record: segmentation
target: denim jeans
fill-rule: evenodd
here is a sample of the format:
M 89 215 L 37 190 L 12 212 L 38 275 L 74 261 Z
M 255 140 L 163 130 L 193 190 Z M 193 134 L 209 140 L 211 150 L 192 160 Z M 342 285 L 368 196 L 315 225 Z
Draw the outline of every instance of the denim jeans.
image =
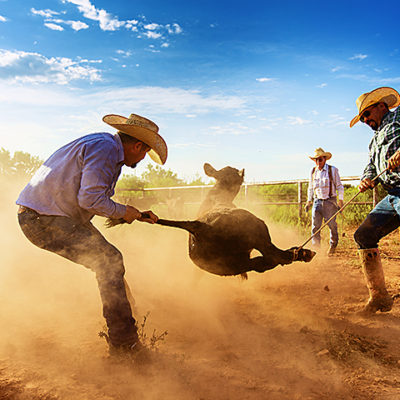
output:
M 377 248 L 379 240 L 400 226 L 400 189 L 394 189 L 388 192 L 390 193 L 376 205 L 374 209 L 370 212 L 354 234 L 354 238 L 360 249 Z
M 18 215 L 19 224 L 26 237 L 34 244 L 40 248 L 50 251 L 90 269 L 95 272 L 103 307 L 103 314 L 108 327 L 108 333 L 111 344 L 116 347 L 134 344 L 137 340 L 137 330 L 125 289 L 124 280 L 125 270 L 122 255 L 117 248 L 110 244 L 90 222 L 83 224 L 77 223 L 67 217 L 41 215 L 30 209 Z
M 328 221 L 338 210 L 336 198 L 331 198 L 326 200 L 315 199 L 313 203 L 312 214 L 312 234 L 318 231 L 322 225 L 323 221 Z M 336 221 L 336 217 L 331 221 L 329 222 L 328 226 L 330 230 L 330 247 L 336 247 L 338 243 L 338 230 Z M 313 245 L 318 246 L 320 245 L 321 237 L 320 232 L 312 238 Z

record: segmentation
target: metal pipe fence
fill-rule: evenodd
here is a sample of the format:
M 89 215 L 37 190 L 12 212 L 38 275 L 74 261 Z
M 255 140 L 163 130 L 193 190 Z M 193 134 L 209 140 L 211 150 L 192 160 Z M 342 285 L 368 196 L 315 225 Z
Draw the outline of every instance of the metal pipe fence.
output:
M 240 202 L 248 203 L 250 195 L 249 192 L 249 188 L 256 187 L 279 185 L 297 185 L 297 197 L 296 201 L 286 199 L 283 201 L 256 201 L 256 205 L 274 206 L 285 205 L 290 205 L 297 206 L 299 218 L 302 218 L 303 206 L 306 201 L 306 192 L 304 186 L 310 181 L 307 179 L 298 179 L 296 180 L 269 181 L 258 183 L 244 183 L 238 195 Z M 185 204 L 200 204 L 206 196 L 206 192 L 215 185 L 200 185 L 198 186 L 185 186 L 167 187 L 145 188 L 138 189 L 134 188 L 124 189 L 117 189 L 116 196 L 120 195 L 124 192 L 142 192 L 144 198 L 147 194 L 156 193 L 160 193 L 164 195 L 166 199 L 175 197 L 175 193 L 184 193 L 190 191 L 200 194 L 191 195 L 191 201 L 185 201 Z M 351 204 L 366 205 L 371 205 L 375 206 L 377 202 L 377 191 L 375 187 L 372 192 L 372 201 L 364 201 L 354 202 Z M 357 176 L 350 176 L 346 177 L 341 177 L 341 182 L 359 181 L 361 177 Z

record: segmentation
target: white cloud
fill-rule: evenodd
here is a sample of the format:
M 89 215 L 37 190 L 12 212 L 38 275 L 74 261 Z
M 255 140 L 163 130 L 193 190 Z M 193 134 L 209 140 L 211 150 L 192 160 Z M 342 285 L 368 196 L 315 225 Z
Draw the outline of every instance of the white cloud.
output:
M 114 31 L 121 27 L 121 26 L 125 25 L 125 21 L 121 21 L 116 17 L 114 17 L 103 9 L 98 9 L 93 5 L 91 4 L 90 0 L 64 0 L 64 2 L 71 3 L 78 6 L 78 10 L 82 13 L 84 17 L 98 22 L 101 29 L 105 31 Z
M 357 60 L 361 61 L 367 58 L 368 56 L 369 55 L 361 54 L 356 54 L 348 59 L 353 60 Z
M 327 83 L 322 83 L 319 85 L 316 86 L 319 88 L 323 88 L 327 86 Z
M 179 34 L 183 32 L 183 29 L 176 23 L 172 24 L 173 25 L 168 24 L 167 23 L 166 28 L 169 34 Z
M 340 66 L 336 66 L 338 67 L 333 67 L 331 70 L 331 72 L 335 73 L 336 72 L 344 68 Z
M 83 110 L 88 110 L 92 113 L 106 114 L 113 110 L 119 110 L 120 115 L 130 114 L 134 103 L 136 111 L 140 109 L 140 113 L 154 115 L 156 109 L 159 115 L 164 114 L 168 115 L 177 114 L 190 118 L 217 111 L 222 111 L 236 112 L 246 107 L 246 103 L 244 99 L 237 96 L 209 95 L 195 91 L 172 87 L 147 86 L 139 87 L 111 88 L 99 88 L 93 87 L 86 92 L 71 90 L 71 86 L 38 85 L 32 80 L 25 83 L 22 79 L 17 82 L 10 80 L 0 79 L 0 107 L 13 105 L 14 109 L 37 107 L 44 109 L 63 106 L 74 109 L 78 113 Z M 15 65 L 19 60 L 18 54 L 3 54 L 0 50 L 0 78 L 4 78 L 3 65 Z M 229 124 L 231 128 L 244 128 L 239 124 Z M 65 64 L 72 61 L 65 60 Z
M 256 78 L 256 81 L 261 82 L 269 82 L 274 80 L 274 78 L 271 78 L 264 77 L 260 78 Z
M 87 105 L 93 102 L 101 102 L 105 109 L 130 110 L 133 103 L 137 109 L 152 113 L 156 110 L 160 113 L 195 114 L 200 114 L 210 112 L 217 110 L 242 110 L 246 105 L 245 100 L 237 96 L 203 95 L 197 91 L 187 90 L 179 88 L 153 87 L 135 87 L 105 90 L 101 90 L 101 97 L 97 92 L 84 98 Z
M 248 134 L 251 132 L 250 128 L 239 123 L 228 123 L 227 125 L 221 126 L 214 126 L 210 127 L 208 132 L 207 133 L 214 135 L 239 135 Z
M 132 52 L 131 51 L 127 51 L 119 49 L 115 51 L 117 52 L 116 53 L 126 58 L 126 57 L 130 57 L 132 54 Z
M 45 23 L 44 25 L 48 28 L 52 30 L 61 31 L 62 31 L 65 29 L 59 25 L 52 23 Z
M 86 23 L 79 21 L 64 20 L 62 19 L 54 18 L 54 15 L 58 15 L 60 13 L 50 10 L 37 10 L 31 7 L 31 12 L 35 15 L 39 15 L 46 18 L 44 25 L 50 29 L 57 30 L 61 31 L 64 30 L 59 24 L 65 24 L 71 26 L 72 29 L 76 31 L 89 28 L 89 27 Z
M 311 123 L 311 121 L 309 120 L 302 119 L 301 117 L 289 116 L 288 119 L 290 125 L 303 125 Z
M 161 37 L 162 35 L 159 33 L 151 31 L 148 31 L 144 33 L 145 36 L 151 39 L 157 39 Z
M 5 16 L 0 15 L 0 22 L 6 22 L 7 20 L 7 18 L 3 17 Z
M 265 119 L 265 118 L 261 120 L 265 120 L 268 125 L 265 125 L 261 126 L 262 129 L 271 130 L 277 127 L 282 124 L 282 118 L 275 118 Z
M 159 39 L 163 37 L 163 33 L 174 34 L 181 34 L 183 31 L 180 25 L 176 23 L 163 25 L 156 23 L 145 23 L 146 18 L 143 16 L 139 19 L 120 20 L 117 16 L 114 16 L 103 9 L 98 9 L 92 4 L 91 0 L 60 0 L 64 3 L 69 3 L 77 6 L 78 10 L 82 13 L 85 18 L 98 22 L 100 27 L 104 31 L 115 31 L 123 27 L 127 29 L 138 33 L 138 38 L 146 37 L 152 39 Z M 74 25 L 71 21 L 66 21 L 63 23 L 68 23 L 76 30 L 85 29 L 89 26 L 83 24 L 82 22 L 74 21 Z M 32 9 L 32 12 L 47 18 L 51 18 L 53 12 L 50 10 L 36 10 Z M 55 22 L 53 21 L 45 21 L 48 22 Z
M 137 20 L 127 20 L 125 23 L 125 28 L 128 29 L 133 30 L 131 31 L 136 31 L 138 30 L 137 25 L 139 21 Z
M 160 26 L 160 25 L 156 23 L 152 23 L 150 24 L 144 25 L 144 28 L 148 30 L 155 30 L 161 27 Z
M 47 9 L 45 10 L 36 10 L 35 8 L 31 8 L 31 10 L 30 10 L 32 14 L 41 16 L 47 18 L 51 18 L 55 15 L 56 15 L 60 14 L 58 12 Z
M 167 48 L 169 47 L 169 43 L 168 43 L 165 42 L 160 45 L 162 46 L 160 47 Z
M 190 147 L 207 148 L 213 148 L 217 146 L 214 144 L 197 143 L 191 142 L 187 142 L 189 143 L 176 143 L 168 145 L 169 148 L 186 148 Z
M 153 45 L 149 45 L 148 51 L 149 49 L 149 51 L 154 53 L 158 53 L 161 51 L 154 48 L 156 47 Z
M 84 65 L 88 63 L 85 59 L 76 61 L 68 58 L 56 57 L 49 58 L 37 53 L 18 51 L 12 51 L 0 49 L 0 79 L 4 79 L 15 82 L 46 83 L 54 83 L 63 85 L 75 80 L 82 80 L 97 81 L 101 79 L 99 70 L 90 66 Z
M 67 21 L 63 22 L 71 26 L 73 30 L 78 31 L 84 29 L 88 29 L 89 27 L 86 23 L 79 21 Z

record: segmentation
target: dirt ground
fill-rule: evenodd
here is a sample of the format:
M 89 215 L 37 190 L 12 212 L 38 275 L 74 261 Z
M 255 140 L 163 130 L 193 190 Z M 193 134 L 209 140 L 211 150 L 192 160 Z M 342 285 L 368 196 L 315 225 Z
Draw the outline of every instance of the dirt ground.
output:
M 92 272 L 50 253 L 37 249 L 27 241 L 20 231 L 16 219 L 16 208 L 8 195 L 0 194 L 2 225 L 0 284 L 0 399 L 19 400 L 78 400 L 183 399 L 187 400 L 304 399 L 400 399 L 400 299 L 392 312 L 367 318 L 357 315 L 368 295 L 351 237 L 351 231 L 342 236 L 338 256 L 328 258 L 321 251 L 310 264 L 296 263 L 261 274 L 250 273 L 247 282 L 237 278 L 223 278 L 202 272 L 191 263 L 187 255 L 187 236 L 185 232 L 163 227 L 137 223 L 104 231 L 105 236 L 124 253 L 128 281 L 136 299 L 135 314 L 139 322 L 148 314 L 144 329 L 149 337 L 167 332 L 166 340 L 159 341 L 152 363 L 127 365 L 114 363 L 108 359 L 105 341 L 97 335 L 104 325 L 96 282 Z M 400 291 L 399 248 L 400 237 L 397 231 L 382 243 L 383 262 L 389 290 L 393 293 Z M 288 248 L 303 242 L 305 238 L 286 228 L 270 226 L 273 242 L 281 248 Z M 100 228 L 104 220 L 98 219 L 96 223 Z

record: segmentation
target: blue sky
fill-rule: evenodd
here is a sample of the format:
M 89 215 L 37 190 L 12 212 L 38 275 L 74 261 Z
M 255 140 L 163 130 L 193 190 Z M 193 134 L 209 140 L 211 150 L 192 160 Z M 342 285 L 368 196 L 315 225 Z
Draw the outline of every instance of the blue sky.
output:
M 45 158 L 63 144 L 87 133 L 113 130 L 101 121 L 103 114 L 114 113 L 127 116 L 133 112 L 156 121 L 169 147 L 169 157 L 165 166 L 187 180 L 199 173 L 203 177 L 202 164 L 208 161 L 217 168 L 229 165 L 245 169 L 247 182 L 307 178 L 313 165 L 308 158 L 317 146 L 333 153 L 332 164 L 338 167 L 342 176 L 360 175 L 367 160 L 367 151 L 372 131 L 360 123 L 350 130 L 349 122 L 356 113 L 355 99 L 362 93 L 380 86 L 391 86 L 400 90 L 400 49 L 398 29 L 399 2 L 390 0 L 384 3 L 373 1 L 212 1 L 41 0 L 0 0 L 0 118 L 1 146 L 10 151 L 21 150 Z M 136 171 L 139 175 L 145 167 L 145 162 Z

